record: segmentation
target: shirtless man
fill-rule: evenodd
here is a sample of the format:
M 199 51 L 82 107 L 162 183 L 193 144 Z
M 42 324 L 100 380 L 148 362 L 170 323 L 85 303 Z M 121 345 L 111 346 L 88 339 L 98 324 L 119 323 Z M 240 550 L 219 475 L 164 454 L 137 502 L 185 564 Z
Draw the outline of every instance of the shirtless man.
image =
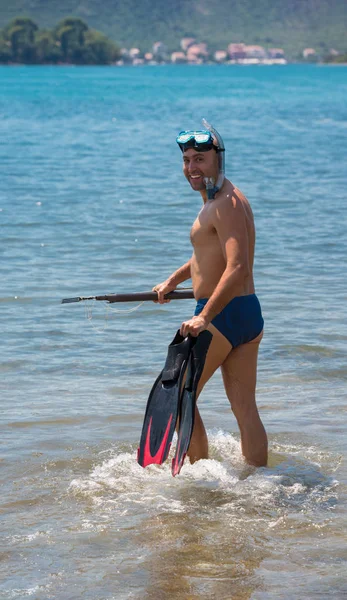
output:
M 252 210 L 245 196 L 224 175 L 224 147 L 222 139 L 215 129 L 198 132 L 181 132 L 177 139 L 183 158 L 183 173 L 194 191 L 200 191 L 203 205 L 191 229 L 191 240 L 193 247 L 193 254 L 190 260 L 176 271 L 166 280 L 153 288 L 158 294 L 159 303 L 167 302 L 163 295 L 173 290 L 181 283 L 191 278 L 197 305 L 194 316 L 181 324 L 181 336 L 196 336 L 205 329 L 209 330 L 213 336 L 197 391 L 197 398 L 206 383 L 217 369 L 221 368 L 225 390 L 240 429 L 242 453 L 249 464 L 256 466 L 267 465 L 267 437 L 257 409 L 255 397 L 258 348 L 263 334 L 263 321 L 259 302 L 255 294 L 253 271 L 255 232 Z M 197 406 L 194 427 L 188 454 L 192 463 L 201 458 L 208 458 L 208 444 L 206 432 Z

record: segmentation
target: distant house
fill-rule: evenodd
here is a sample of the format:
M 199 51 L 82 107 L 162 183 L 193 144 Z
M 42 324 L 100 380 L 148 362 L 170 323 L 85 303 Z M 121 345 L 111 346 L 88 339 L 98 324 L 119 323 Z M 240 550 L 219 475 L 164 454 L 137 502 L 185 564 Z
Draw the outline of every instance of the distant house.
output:
M 130 56 L 129 51 L 128 49 L 123 47 L 120 51 L 120 60 L 116 63 L 121 65 L 128 64 L 132 64 L 133 59 Z
M 315 49 L 311 48 L 305 48 L 303 51 L 303 58 L 307 59 L 309 58 L 313 58 L 316 56 L 316 52 Z
M 215 61 L 218 62 L 223 62 L 227 59 L 228 53 L 227 55 L 227 51 L 223 50 L 217 50 L 214 54 L 213 56 Z
M 190 46 L 187 50 L 187 60 L 190 62 L 201 62 L 207 59 L 209 54 L 206 43 L 195 43 Z
M 285 54 L 283 49 L 281 48 L 269 48 L 267 52 L 268 52 L 268 57 L 271 59 L 285 59 Z
M 134 60 L 139 58 L 141 53 L 140 49 L 136 48 L 131 48 L 128 53 L 129 57 Z
M 227 51 L 228 55 L 231 60 L 239 60 L 245 58 L 246 58 L 245 45 L 246 44 L 240 43 L 232 43 L 228 45 Z
M 171 55 L 171 62 L 174 63 L 178 64 L 179 63 L 186 63 L 187 61 L 187 57 L 185 53 L 183 52 L 173 52 Z
M 196 43 L 196 39 L 192 37 L 184 37 L 186 38 L 182 38 L 180 42 L 180 46 L 183 52 L 186 52 L 190 46 Z
M 257 45 L 246 45 L 245 48 L 246 58 L 249 59 L 255 59 L 262 60 L 266 58 L 267 58 L 267 53 L 265 49 L 261 46 Z
M 154 59 L 160 61 L 166 61 L 168 58 L 168 50 L 166 46 L 163 42 L 159 41 L 153 44 L 152 51 Z

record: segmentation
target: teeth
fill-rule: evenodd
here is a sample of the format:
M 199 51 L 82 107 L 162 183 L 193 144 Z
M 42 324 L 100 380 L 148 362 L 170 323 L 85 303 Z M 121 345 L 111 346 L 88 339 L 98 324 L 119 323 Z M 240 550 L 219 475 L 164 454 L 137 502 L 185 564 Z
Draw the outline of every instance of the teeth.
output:
M 200 176 L 201 175 L 196 175 L 192 176 L 194 175 L 189 176 L 193 179 L 199 178 Z

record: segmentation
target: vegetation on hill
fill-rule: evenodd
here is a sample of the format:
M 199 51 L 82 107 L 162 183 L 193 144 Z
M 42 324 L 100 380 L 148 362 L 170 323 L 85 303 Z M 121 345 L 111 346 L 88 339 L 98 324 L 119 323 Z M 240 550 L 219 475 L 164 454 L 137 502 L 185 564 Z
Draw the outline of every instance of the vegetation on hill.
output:
M 343 54 L 340 54 L 336 56 L 330 56 L 326 57 L 325 62 L 329 63 L 340 64 L 347 64 L 347 53 Z
M 89 28 L 85 22 L 78 18 L 68 17 L 59 22 L 53 30 L 40 30 L 36 22 L 26 17 L 16 17 L 0 33 L 0 63 L 48 64 L 70 64 L 108 64 L 118 59 L 120 55 L 119 48 L 104 35 L 98 31 Z
M 180 38 L 191 35 L 201 41 L 207 42 L 211 50 L 222 49 L 232 42 L 242 42 L 267 46 L 283 47 L 288 57 L 293 58 L 299 56 L 305 47 L 314 47 L 319 55 L 325 55 L 331 47 L 343 52 L 347 52 L 347 19 L 346 0 L 127 0 L 82 0 L 59 0 L 59 2 L 46 2 L 42 0 L 0 0 L 0 28 L 17 15 L 25 15 L 36 21 L 40 28 L 52 29 L 64 16 L 70 14 L 88 21 L 90 26 L 104 32 L 110 39 L 117 40 L 121 46 L 129 47 L 136 46 L 143 51 L 149 51 L 155 41 L 163 41 L 170 51 L 179 49 Z

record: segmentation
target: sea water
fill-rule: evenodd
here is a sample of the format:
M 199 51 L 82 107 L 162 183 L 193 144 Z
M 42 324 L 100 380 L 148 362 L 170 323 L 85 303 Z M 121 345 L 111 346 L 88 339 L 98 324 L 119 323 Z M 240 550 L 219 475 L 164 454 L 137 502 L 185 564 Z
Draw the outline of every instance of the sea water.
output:
M 284 67 L 178 66 L 127 68 L 101 67 L 1 67 L 0 72 L 0 105 L 1 343 L 0 347 L 1 425 L 1 599 L 118 600 L 126 599 L 169 600 L 276 600 L 346 598 L 347 452 L 347 366 L 346 220 L 347 67 L 289 65 Z M 200 128 L 202 116 L 218 128 L 226 144 L 226 174 L 250 199 L 257 227 L 255 281 L 265 320 L 265 333 L 259 356 L 257 400 L 270 445 L 269 468 L 248 469 L 241 456 L 238 430 L 217 372 L 201 395 L 200 408 L 210 438 L 210 459 L 191 465 L 187 461 L 178 477 L 172 478 L 169 464 L 142 469 L 135 460 L 147 395 L 163 364 L 167 346 L 182 321 L 193 315 L 194 301 L 186 300 L 161 306 L 147 302 L 131 313 L 132 304 L 107 307 L 102 303 L 61 305 L 62 297 L 149 290 L 190 258 L 189 229 L 202 203 L 181 174 L 181 155 L 174 138 L 183 129 Z

